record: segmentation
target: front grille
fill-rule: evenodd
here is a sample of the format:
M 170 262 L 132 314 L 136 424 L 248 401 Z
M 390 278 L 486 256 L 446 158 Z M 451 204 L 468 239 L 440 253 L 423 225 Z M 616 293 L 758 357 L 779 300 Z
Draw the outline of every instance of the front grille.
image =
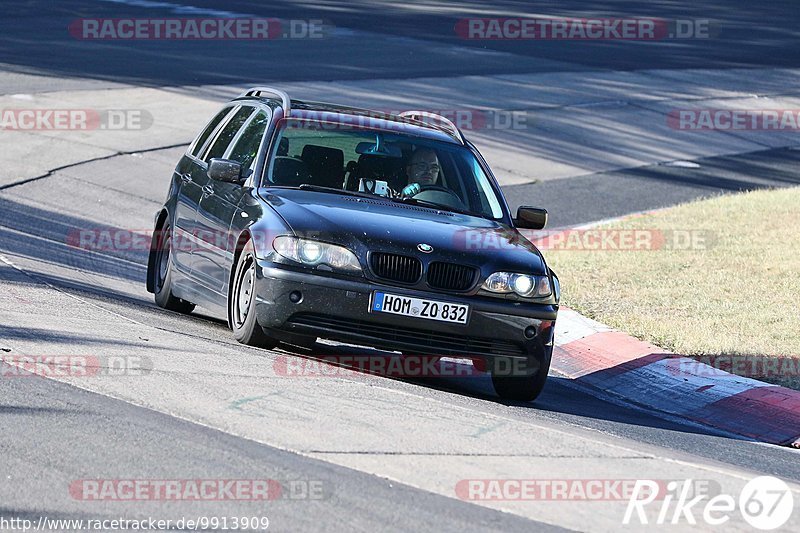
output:
M 430 287 L 440 289 L 462 291 L 469 289 L 473 284 L 477 271 L 475 268 L 467 266 L 440 262 L 434 262 L 429 265 L 427 278 L 427 282 Z
M 315 314 L 304 313 L 292 316 L 287 323 L 319 334 L 324 337 L 345 342 L 363 343 L 367 345 L 395 349 L 400 349 L 420 355 L 461 356 L 476 355 L 522 357 L 525 353 L 521 345 L 508 341 L 480 338 L 458 335 L 430 330 L 401 327 L 395 324 L 388 325 L 375 322 L 359 321 Z
M 393 281 L 405 283 L 413 283 L 420 279 L 422 271 L 422 265 L 418 258 L 387 253 L 376 252 L 371 254 L 370 261 L 373 272 L 377 277 Z

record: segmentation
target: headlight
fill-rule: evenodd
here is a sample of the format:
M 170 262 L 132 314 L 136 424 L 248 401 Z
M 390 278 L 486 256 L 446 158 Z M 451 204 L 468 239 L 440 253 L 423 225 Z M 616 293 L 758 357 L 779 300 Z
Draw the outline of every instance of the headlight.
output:
M 315 265 L 319 263 L 323 255 L 323 249 L 320 244 L 312 241 L 302 240 L 298 242 L 297 249 L 299 260 L 306 264 Z
M 504 272 L 496 272 L 489 276 L 481 287 L 485 290 L 490 292 L 504 294 L 513 292 L 522 297 L 546 297 L 550 296 L 552 292 L 548 276 L 535 276 L 524 274 Z
M 353 252 L 341 246 L 289 236 L 277 236 L 273 242 L 273 248 L 280 256 L 304 265 L 315 267 L 326 265 L 332 269 L 351 272 L 361 272 L 361 265 Z

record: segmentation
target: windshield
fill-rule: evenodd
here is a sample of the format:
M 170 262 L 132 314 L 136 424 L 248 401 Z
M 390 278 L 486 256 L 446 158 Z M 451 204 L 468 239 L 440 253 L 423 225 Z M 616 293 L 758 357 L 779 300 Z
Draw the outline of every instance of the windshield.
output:
M 325 188 L 381 196 L 392 200 L 432 207 L 494 219 L 503 218 L 502 204 L 475 156 L 464 146 L 395 132 L 358 129 L 337 124 L 299 120 L 284 121 L 274 145 L 274 151 L 264 184 L 268 186 L 281 186 L 311 188 Z

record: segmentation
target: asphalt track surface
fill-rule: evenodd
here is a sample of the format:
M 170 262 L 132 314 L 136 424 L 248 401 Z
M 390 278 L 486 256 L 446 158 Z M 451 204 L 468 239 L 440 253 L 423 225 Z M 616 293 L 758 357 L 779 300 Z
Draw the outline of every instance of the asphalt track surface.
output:
M 4 17 L 0 24 L 0 61 L 16 66 L 19 73 L 43 72 L 62 78 L 71 76 L 113 82 L 133 82 L 158 86 L 190 84 L 245 83 L 256 81 L 336 80 L 561 71 L 653 69 L 658 68 L 762 68 L 768 66 L 797 66 L 800 50 L 793 45 L 798 35 L 796 5 L 790 0 L 769 2 L 757 5 L 743 0 L 659 3 L 604 0 L 595 2 L 554 1 L 530 3 L 524 1 L 474 2 L 394 2 L 389 0 L 344 2 L 261 1 L 253 0 L 178 2 L 156 2 L 118 1 L 83 2 L 72 0 L 55 3 L 35 0 L 4 5 Z M 226 43 L 155 41 L 138 43 L 81 41 L 71 37 L 64 24 L 82 17 L 93 18 L 178 16 L 182 13 L 169 7 L 183 5 L 284 19 L 323 19 L 346 34 L 350 31 L 365 32 L 352 40 L 344 39 L 332 48 L 326 40 L 275 40 L 268 51 L 275 64 L 264 64 L 259 43 L 247 42 Z M 476 14 L 487 17 L 535 16 L 630 18 L 637 17 L 710 21 L 719 29 L 714 38 L 648 41 L 568 42 L 465 40 L 453 30 L 457 21 Z
M 70 518 L 267 514 L 278 531 L 378 530 L 503 531 L 545 530 L 551 526 L 507 512 L 501 512 L 317 458 L 326 449 L 325 434 L 309 436 L 308 446 L 294 451 L 265 439 L 245 438 L 221 424 L 185 419 L 180 410 L 162 412 L 57 381 L 33 378 L 0 380 L 0 475 L 0 516 Z M 690 7 L 667 3 L 653 9 L 648 3 L 596 2 L 589 8 L 573 3 L 537 3 L 535 13 L 581 16 L 654 16 L 727 20 L 733 29 L 720 40 L 685 43 L 608 43 L 601 46 L 545 44 L 465 43 L 447 32 L 470 6 L 462 3 L 375 3 L 363 8 L 358 1 L 338 10 L 285 2 L 195 2 L 191 5 L 286 18 L 325 18 L 341 29 L 373 33 L 374 39 L 355 38 L 337 50 L 317 44 L 277 43 L 273 56 L 281 61 L 265 65 L 252 44 L 239 43 L 223 48 L 205 43 L 148 43 L 144 46 L 77 42 L 64 31 L 64 21 L 80 17 L 156 16 L 172 11 L 117 2 L 20 3 L 8 6 L 0 25 L 0 61 L 17 76 L 8 77 L 3 92 L 110 86 L 117 82 L 156 86 L 219 83 L 468 75 L 552 70 L 790 66 L 798 65 L 797 18 L 789 1 L 754 7 L 746 2 L 694 2 Z M 270 367 L 281 353 L 238 348 L 221 320 L 206 316 L 185 317 L 158 309 L 144 290 L 143 254 L 113 251 L 90 254 L 64 246 L 70 227 L 145 227 L 163 199 L 170 161 L 177 161 L 178 148 L 80 165 L 36 181 L 0 191 L 0 254 L 16 266 L 0 263 L 0 307 L 14 321 L 0 324 L 0 346 L 6 354 L 29 353 L 36 348 L 101 352 L 110 348 L 148 356 L 156 341 L 187 369 L 193 355 L 214 346 L 231 371 L 238 371 L 234 355 L 239 349 Z M 440 407 L 592 440 L 598 450 L 621 443 L 630 449 L 715 468 L 729 468 L 752 475 L 769 474 L 800 482 L 797 452 L 731 438 L 587 395 L 555 375 L 536 404 L 498 402 L 486 380 L 413 381 L 364 376 L 351 382 L 364 408 L 383 413 L 385 426 L 412 424 L 416 415 L 399 405 L 378 405 L 372 397 L 398 395 Z M 758 187 L 797 184 L 798 150 L 782 149 L 701 161 L 703 174 L 667 167 L 651 167 L 507 188 L 512 205 L 535 202 L 551 209 L 555 226 L 588 222 L 714 194 Z M 117 502 L 88 505 L 70 498 L 66 487 L 76 479 L 107 478 L 192 479 L 191 478 L 318 480 L 330 491 L 325 498 L 311 501 L 275 501 L 266 506 L 247 502 L 201 503 Z M 311 385 L 302 385 L 304 408 L 314 412 L 332 399 Z M 531 12 L 527 2 L 500 2 L 492 8 L 497 15 Z M 535 446 L 541 457 L 560 457 L 557 443 L 544 440 Z M 162 386 L 183 379 L 167 360 Z M 66 324 L 79 318 L 86 321 L 84 334 Z M 199 369 L 197 396 L 203 396 L 203 370 Z M 424 442 L 431 435 L 422 430 L 411 437 Z M 354 426 L 343 432 L 382 431 Z M 301 350 L 285 346 L 282 353 L 306 354 Z M 380 33 L 375 33 L 375 17 L 381 17 Z M 568 471 L 563 477 L 579 477 L 581 471 Z M 278 422 L 290 427 L 294 420 L 277 418 Z M 342 416 L 342 426 L 354 419 Z

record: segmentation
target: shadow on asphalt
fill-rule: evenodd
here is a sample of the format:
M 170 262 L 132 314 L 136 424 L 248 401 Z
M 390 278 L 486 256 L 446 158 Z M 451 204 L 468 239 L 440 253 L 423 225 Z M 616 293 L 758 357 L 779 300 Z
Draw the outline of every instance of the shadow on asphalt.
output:
M 91 285 L 76 275 L 74 279 L 36 269 L 33 273 L 34 280 L 45 282 L 59 288 L 147 308 L 155 313 L 170 313 L 157 308 L 144 291 L 146 250 L 107 250 L 92 252 L 71 245 L 75 230 L 99 228 L 97 223 L 80 217 L 66 215 L 19 203 L 5 197 L 0 199 L 0 250 L 41 263 L 94 274 L 135 284 L 142 287 L 141 296 L 110 287 Z M 463 369 L 470 377 L 412 378 L 402 380 L 421 386 L 518 408 L 572 415 L 581 417 L 690 433 L 717 434 L 710 430 L 706 433 L 695 428 L 659 419 L 654 415 L 615 405 L 576 391 L 565 378 L 551 377 L 543 395 L 534 403 L 509 402 L 500 400 L 495 394 L 489 375 Z M 24 331 L 4 325 L 0 330 L 0 338 L 37 337 L 67 344 L 101 342 L 97 339 L 41 329 Z M 285 346 L 294 355 L 319 358 L 321 349 L 326 354 L 333 348 L 317 343 L 316 352 Z M 339 347 L 332 353 L 380 354 L 385 357 L 398 357 L 398 355 L 363 348 Z M 181 317 L 187 321 L 202 321 L 220 330 L 226 327 L 224 322 L 207 316 Z M 21 283 L 33 283 L 29 278 Z M 19 279 L 9 283 L 20 283 Z
M 143 290 L 144 266 L 128 262 L 120 263 L 114 255 L 97 254 L 90 261 L 85 251 L 62 245 L 65 231 L 89 222 L 78 218 L 48 213 L 39 210 L 33 217 L 40 222 L 34 227 L 40 231 L 44 228 L 48 240 L 35 243 L 17 233 L 0 229 L 4 250 L 28 258 L 104 275 L 112 275 L 105 269 L 114 264 L 113 275 L 128 281 L 138 281 L 142 283 L 141 297 L 103 286 L 92 286 L 78 278 L 72 279 L 36 270 L 24 283 L 44 282 L 60 289 L 147 309 L 157 314 L 165 313 L 188 322 L 203 322 L 219 330 L 228 328 L 224 321 L 198 313 L 183 317 L 156 307 Z M 550 376 L 544 391 L 535 403 L 527 403 L 502 400 L 495 394 L 489 374 L 475 371 L 470 363 L 452 362 L 449 367 L 452 373 L 445 377 L 428 378 L 410 377 L 387 377 L 383 379 L 397 379 L 423 387 L 456 394 L 516 408 L 564 414 L 613 422 L 690 433 L 713 435 L 717 433 L 660 419 L 656 415 L 638 410 L 616 405 L 575 390 L 565 378 Z M 326 355 L 351 355 L 398 359 L 400 354 L 361 347 L 317 343 L 314 348 L 310 349 L 284 344 L 278 346 L 285 354 L 318 361 Z M 97 338 L 43 329 L 21 330 L 12 326 L 0 326 L 0 338 L 38 338 L 66 344 L 107 342 Z M 0 224 L 13 223 L 13 217 L 0 215 Z M 359 374 L 358 369 L 349 367 L 347 376 L 351 379 Z M 8 204 L 8 200 L 0 199 L 0 206 Z M 265 356 L 274 356 L 274 352 L 264 351 Z M 4 232 L 15 238 L 6 240 Z M 153 347 L 147 343 L 142 343 L 140 347 Z M 25 229 L 20 223 L 19 231 Z M 42 224 L 47 219 L 51 224 Z
M 543 392 L 535 402 L 518 402 L 500 399 L 495 393 L 489 374 L 476 371 L 469 362 L 448 362 L 451 373 L 462 377 L 399 377 L 395 375 L 383 376 L 374 373 L 362 372 L 358 367 L 346 364 L 346 357 L 354 356 L 365 358 L 369 357 L 387 359 L 382 368 L 400 368 L 402 356 L 398 353 L 348 345 L 329 345 L 318 342 L 312 350 L 281 343 L 279 348 L 288 354 L 316 362 L 322 362 L 328 357 L 326 364 L 343 369 L 345 375 L 351 379 L 361 374 L 393 379 L 432 389 L 522 409 L 532 409 L 541 413 L 550 412 L 629 425 L 644 426 L 663 430 L 711 436 L 721 436 L 715 429 L 683 424 L 660 418 L 657 413 L 632 406 L 614 404 L 576 389 L 570 379 L 551 375 Z M 297 372 L 318 375 L 321 371 L 319 365 L 298 364 L 294 367 Z M 343 374 L 336 370 L 329 370 L 331 378 Z M 338 357 L 342 364 L 330 361 Z M 389 360 L 396 360 L 394 367 Z
M 17 202 L 7 197 L 0 197 L 0 249 L 14 255 L 26 257 L 40 262 L 60 265 L 67 268 L 109 276 L 128 281 L 145 282 L 147 257 L 149 252 L 149 239 L 145 240 L 144 250 L 136 240 L 134 244 L 122 240 L 120 246 L 110 241 L 101 245 L 101 251 L 92 251 L 88 244 L 81 244 L 81 230 L 88 231 L 100 244 L 99 235 L 113 236 L 119 234 L 129 238 L 132 231 L 82 218 Z
M 579 0 L 537 2 L 535 6 L 519 0 L 500 0 L 490 5 L 439 0 L 427 3 L 425 9 L 386 0 L 314 3 L 280 0 L 264 3 L 242 0 L 193 2 L 200 8 L 218 9 L 257 16 L 307 20 L 322 19 L 338 30 L 321 39 L 226 40 L 224 47 L 213 41 L 78 39 L 67 28 L 80 18 L 170 17 L 183 16 L 173 3 L 125 4 L 71 0 L 55 3 L 38 0 L 8 6 L 0 26 L 0 60 L 7 70 L 58 77 L 75 77 L 154 85 L 185 85 L 238 83 L 251 81 L 327 79 L 405 78 L 423 75 L 487 74 L 589 69 L 719 68 L 797 66 L 797 12 L 791 2 L 775 1 L 755 8 L 743 0 L 703 0 L 692 3 L 599 0 L 588 6 Z M 624 40 L 465 39 L 454 28 L 459 19 L 474 17 L 659 17 L 674 25 L 676 21 L 705 21 L 710 30 L 690 39 Z M 502 52 L 480 62 L 467 53 L 471 50 Z M 352 35 L 347 29 L 369 32 L 369 46 L 364 46 L 365 35 Z M 280 69 L 270 68 L 269 58 L 280 58 Z M 459 46 L 463 53 L 453 53 L 452 46 Z M 253 69 L 259 62 L 265 68 Z

